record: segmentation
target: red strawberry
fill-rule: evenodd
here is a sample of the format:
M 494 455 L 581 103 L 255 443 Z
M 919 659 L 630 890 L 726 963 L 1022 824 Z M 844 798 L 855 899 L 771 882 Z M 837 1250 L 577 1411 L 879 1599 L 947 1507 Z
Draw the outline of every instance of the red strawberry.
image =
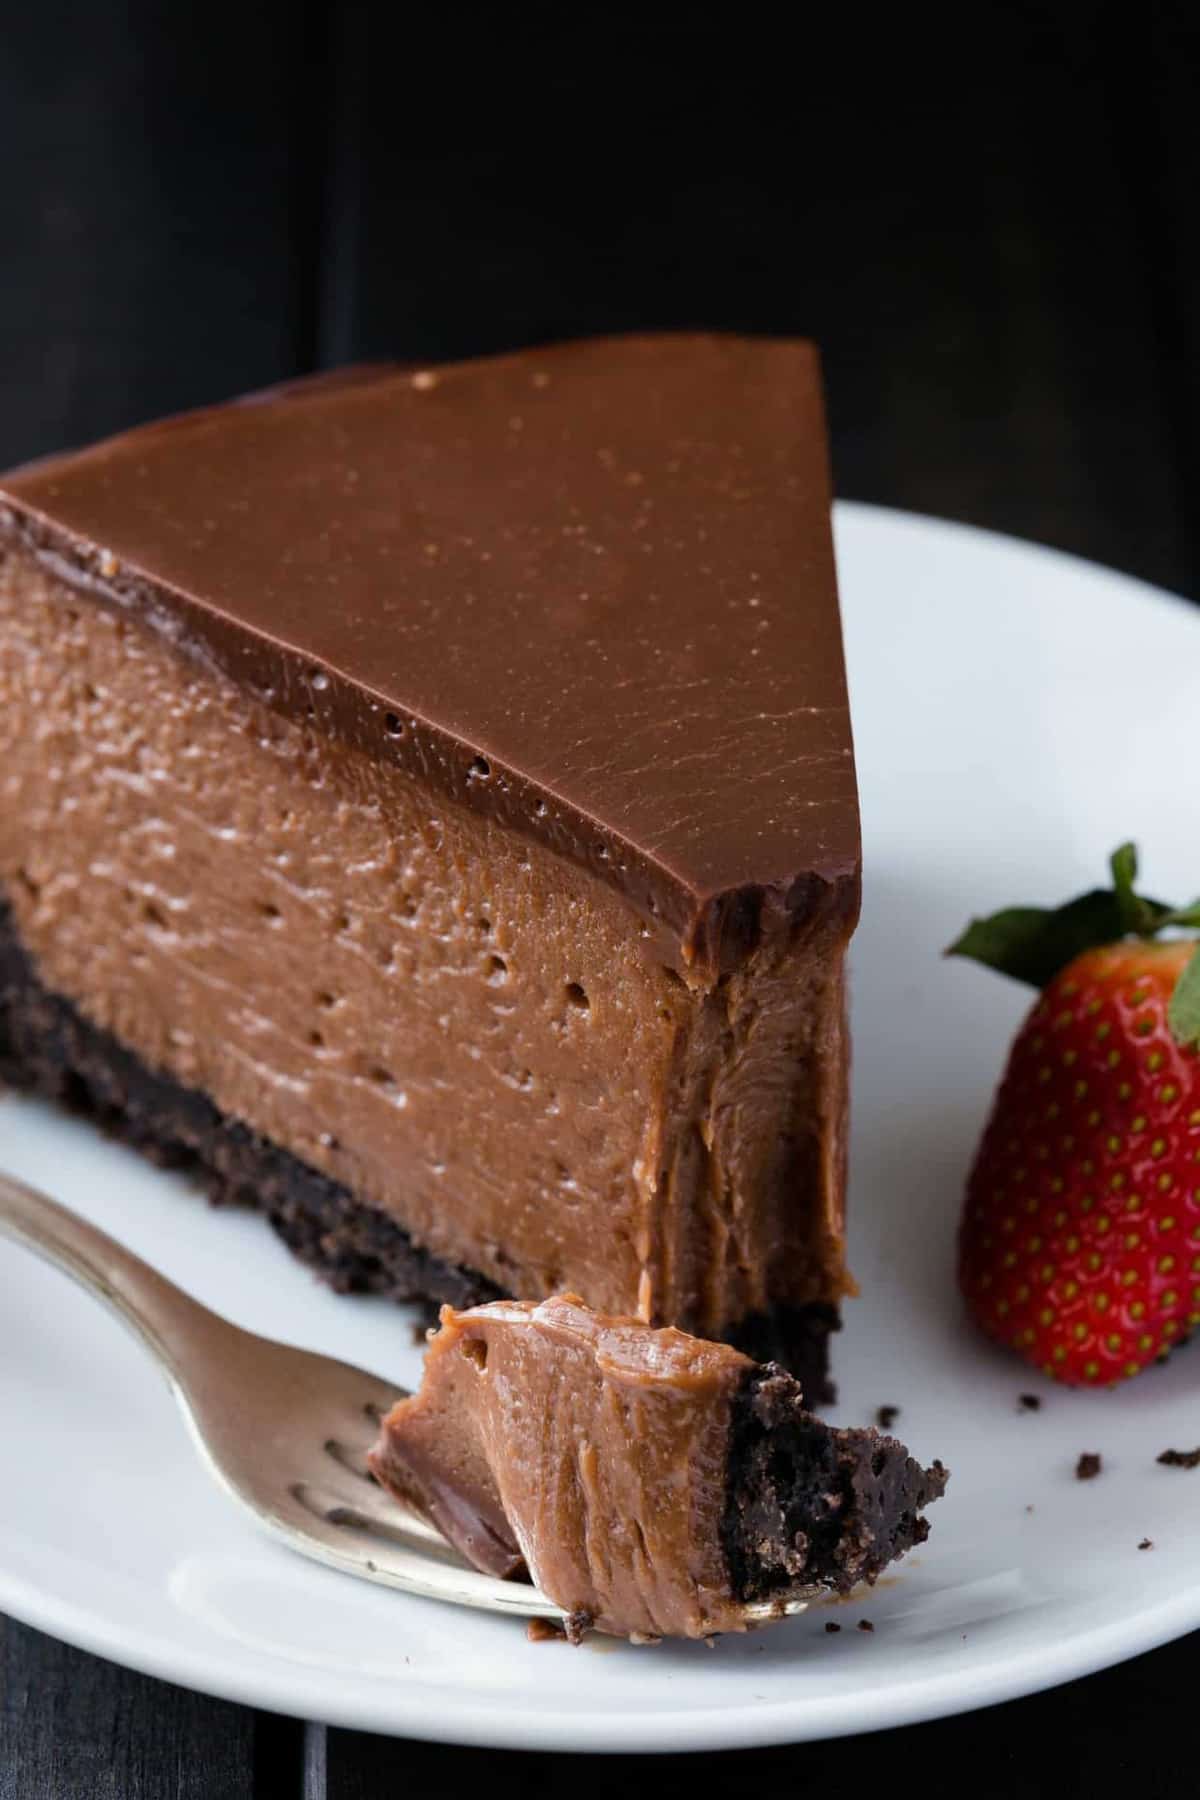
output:
M 971 1312 L 985 1331 L 1064 1383 L 1109 1385 L 1161 1359 L 1200 1322 L 1200 959 L 1194 939 L 1153 940 L 1167 926 L 1200 924 L 1200 907 L 1173 910 L 1133 893 L 1136 859 L 1130 845 L 1113 857 L 1114 889 L 1096 891 L 1053 913 L 1025 908 L 974 923 L 952 949 L 1042 985 L 1042 995 L 1020 1030 L 969 1181 L 960 1239 L 960 1282 Z

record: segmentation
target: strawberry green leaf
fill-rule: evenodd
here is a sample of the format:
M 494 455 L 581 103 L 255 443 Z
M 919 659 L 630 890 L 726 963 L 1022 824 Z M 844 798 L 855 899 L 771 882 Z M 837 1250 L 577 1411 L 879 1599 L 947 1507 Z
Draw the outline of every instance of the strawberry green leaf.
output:
M 1166 925 L 1200 925 L 1200 904 L 1175 912 L 1162 902 L 1137 894 L 1135 886 L 1138 868 L 1136 845 L 1126 842 L 1114 851 L 1110 860 L 1113 888 L 1095 889 L 1058 908 L 1010 908 L 971 922 L 966 931 L 947 949 L 946 954 L 971 958 L 1014 978 L 1041 989 L 1082 952 L 1134 935 L 1151 938 Z
M 1138 894 L 1135 887 L 1138 870 L 1138 856 L 1136 846 L 1130 842 L 1121 845 L 1114 851 L 1110 860 L 1114 891 L 1124 924 L 1124 935 L 1154 936 L 1166 923 L 1181 924 L 1200 923 L 1200 909 L 1193 907 L 1174 912 L 1163 905 Z
M 1200 951 L 1193 954 L 1181 973 L 1168 1007 L 1168 1024 L 1177 1041 L 1186 1047 L 1194 1045 L 1200 1046 Z
M 960 938 L 947 948 L 946 955 L 968 957 L 1009 976 L 1038 988 L 1046 986 L 1056 974 L 1084 950 L 1120 939 L 1125 933 L 1122 907 L 1114 890 L 1095 889 L 1058 909 L 1032 908 L 1011 908 L 972 921 Z

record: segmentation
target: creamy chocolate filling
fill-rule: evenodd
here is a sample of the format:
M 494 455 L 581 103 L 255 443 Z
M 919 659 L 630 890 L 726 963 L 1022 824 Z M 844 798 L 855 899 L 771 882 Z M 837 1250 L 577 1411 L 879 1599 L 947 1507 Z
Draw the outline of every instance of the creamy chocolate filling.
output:
M 371 1461 L 377 1476 L 415 1503 L 476 1566 L 507 1576 L 522 1569 L 565 1610 L 618 1633 L 695 1636 L 744 1626 L 742 1610 L 731 1594 L 720 1529 L 725 1500 L 725 1468 L 733 1400 L 752 1365 L 737 1351 L 674 1331 L 648 1332 L 628 1320 L 598 1317 L 569 1295 L 540 1304 L 500 1302 L 460 1314 L 447 1308 L 427 1354 L 421 1393 L 392 1410 Z
M 759 907 L 757 946 L 732 975 L 684 978 L 661 961 L 659 942 L 621 892 L 570 860 L 423 785 L 415 775 L 282 714 L 140 620 L 65 584 L 25 551 L 10 546 L 0 560 L 0 886 L 43 983 L 140 1059 L 396 1220 L 417 1245 L 510 1291 L 549 1293 L 569 1283 L 599 1306 L 724 1334 L 746 1316 L 841 1297 L 844 1044 L 840 961 L 848 923 L 843 907 Z

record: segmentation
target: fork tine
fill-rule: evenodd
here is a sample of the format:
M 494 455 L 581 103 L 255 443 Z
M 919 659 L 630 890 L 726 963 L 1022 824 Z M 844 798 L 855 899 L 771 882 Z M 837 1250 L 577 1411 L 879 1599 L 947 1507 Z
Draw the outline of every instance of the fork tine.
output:
M 299 1479 L 287 1490 L 308 1516 L 340 1531 L 355 1530 L 376 1534 L 382 1541 L 413 1547 L 420 1546 L 425 1552 L 453 1564 L 463 1564 L 463 1560 L 437 1531 L 417 1514 L 376 1488 L 374 1496 L 357 1491 L 349 1495 L 345 1491 Z
M 464 1561 L 429 1522 L 373 1482 L 326 1481 L 322 1470 L 316 1480 L 304 1476 L 293 1482 L 288 1491 L 308 1512 L 340 1527 L 356 1523 L 360 1528 L 378 1531 L 381 1536 L 411 1544 L 419 1543 L 457 1563 Z
M 318 1495 L 329 1508 L 350 1509 L 386 1528 L 399 1526 L 432 1544 L 443 1544 L 442 1535 L 395 1495 L 381 1486 L 371 1472 L 367 1460 L 368 1444 L 350 1445 L 330 1436 L 323 1444 L 324 1460 L 319 1460 L 315 1453 L 305 1459 L 303 1466 L 293 1463 L 295 1477 L 289 1491 L 303 1490 L 306 1495 Z M 282 1469 L 277 1474 L 282 1477 L 287 1473 Z
M 324 1452 L 338 1467 L 378 1492 L 378 1487 L 368 1465 L 366 1451 L 331 1437 L 325 1441 Z
M 398 1507 L 388 1529 L 320 1491 L 298 1482 L 280 1494 L 280 1505 L 259 1515 L 291 1548 L 329 1565 L 380 1584 L 435 1599 L 524 1618 L 563 1618 L 563 1610 L 529 1584 L 483 1575 L 462 1562 L 443 1539 Z

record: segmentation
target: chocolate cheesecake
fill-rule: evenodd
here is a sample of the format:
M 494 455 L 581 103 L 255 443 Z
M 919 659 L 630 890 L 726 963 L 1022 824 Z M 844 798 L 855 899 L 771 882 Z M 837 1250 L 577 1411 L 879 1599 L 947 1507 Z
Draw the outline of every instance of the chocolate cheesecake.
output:
M 821 1394 L 828 1336 L 845 1293 L 843 1193 L 847 1076 L 842 957 L 859 908 L 859 843 L 854 769 L 836 596 L 818 362 L 805 343 L 681 335 L 579 343 L 434 369 L 362 368 L 166 421 L 0 480 L 0 1078 L 74 1104 L 158 1159 L 195 1170 L 216 1198 L 260 1205 L 289 1244 L 338 1285 L 455 1302 L 576 1289 L 594 1305 L 777 1355 Z
M 498 1302 L 461 1313 L 447 1307 L 428 1351 L 421 1390 L 391 1410 L 370 1461 L 378 1480 L 419 1511 L 480 1570 L 505 1577 L 526 1575 L 562 1608 L 574 1633 L 589 1625 L 620 1635 L 702 1637 L 780 1618 L 822 1588 L 841 1594 L 867 1581 L 929 1534 L 923 1510 L 943 1493 L 948 1475 L 939 1462 L 924 1470 L 897 1441 L 872 1429 L 834 1430 L 805 1410 L 800 1384 L 778 1366 L 759 1366 L 733 1348 L 628 1319 L 600 1316 L 569 1294 L 538 1303 Z

